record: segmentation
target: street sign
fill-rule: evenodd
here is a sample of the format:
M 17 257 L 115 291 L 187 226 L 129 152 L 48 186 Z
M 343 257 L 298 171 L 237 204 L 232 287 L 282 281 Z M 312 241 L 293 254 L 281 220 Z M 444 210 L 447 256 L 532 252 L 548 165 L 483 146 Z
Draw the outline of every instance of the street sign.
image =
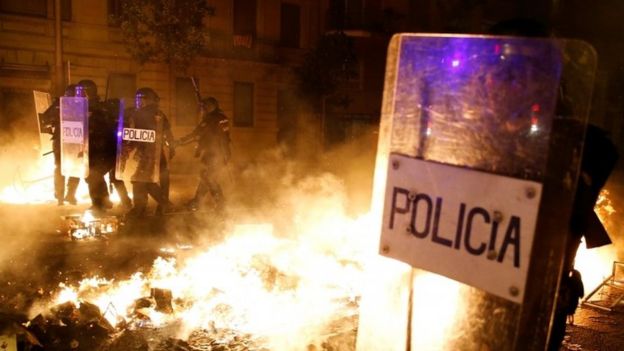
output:
M 521 303 L 523 299 L 542 187 L 538 182 L 517 179 L 464 168 L 429 162 L 393 153 L 390 158 L 382 225 L 381 244 L 383 255 L 403 261 L 413 266 L 446 276 L 481 289 L 514 302 Z

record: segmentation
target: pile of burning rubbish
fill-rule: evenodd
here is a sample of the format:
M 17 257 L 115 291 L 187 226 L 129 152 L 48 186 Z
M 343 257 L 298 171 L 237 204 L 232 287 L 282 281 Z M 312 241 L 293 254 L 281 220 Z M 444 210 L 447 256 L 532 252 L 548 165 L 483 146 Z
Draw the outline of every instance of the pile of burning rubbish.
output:
M 224 350 L 263 350 L 250 335 L 241 335 L 231 330 L 217 330 L 216 328 L 193 331 L 186 341 L 165 335 L 166 328 L 160 329 L 153 326 L 150 319 L 144 310 L 153 308 L 164 313 L 172 313 L 171 291 L 155 289 L 152 296 L 139 299 L 134 304 L 131 319 L 114 326 L 109 323 L 100 309 L 95 305 L 84 301 L 77 305 L 70 301 L 55 306 L 44 313 L 38 315 L 26 323 L 22 324 L 16 321 L 10 326 L 18 336 L 18 350 L 60 350 L 141 351 L 153 350 L 158 351 Z
M 319 235 L 309 242 L 304 234 L 296 239 L 274 235 L 270 225 L 241 226 L 226 239 L 203 250 L 183 250 L 178 257 L 157 258 L 148 272 L 136 272 L 130 277 L 117 280 L 93 277 L 72 283 L 60 283 L 58 288 L 33 303 L 28 317 L 14 318 L 10 326 L 0 326 L 0 335 L 13 335 L 17 351 L 49 350 L 144 351 L 185 350 L 354 350 L 363 268 L 349 248 L 324 244 Z M 345 239 L 331 232 L 333 240 Z

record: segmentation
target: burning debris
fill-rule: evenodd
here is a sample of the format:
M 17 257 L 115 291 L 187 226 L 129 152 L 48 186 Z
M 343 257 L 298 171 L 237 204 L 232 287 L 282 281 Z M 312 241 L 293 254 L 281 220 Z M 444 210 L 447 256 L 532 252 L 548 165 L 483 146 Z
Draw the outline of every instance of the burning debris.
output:
M 88 211 L 81 215 L 76 215 L 64 216 L 64 226 L 63 231 L 67 233 L 72 240 L 79 240 L 91 238 L 96 238 L 112 234 L 117 232 L 119 227 L 119 222 L 116 216 L 94 216 L 92 212 Z
M 139 272 L 124 280 L 108 280 L 97 277 L 83 280 L 77 285 L 59 284 L 60 289 L 51 295 L 52 302 L 33 307 L 33 318 L 25 324 L 46 350 L 97 350 L 101 351 L 132 350 L 160 351 L 169 350 L 354 350 L 360 292 L 364 277 L 359 259 L 342 251 L 327 249 L 335 245 L 319 245 L 322 240 L 345 240 L 336 234 L 323 238 L 324 234 L 316 234 L 316 248 L 311 241 L 275 236 L 270 225 L 242 225 L 222 242 L 194 255 L 184 246 L 186 259 L 158 258 L 149 272 Z M 342 230 L 357 233 L 367 226 L 366 222 L 354 221 L 350 229 L 345 225 Z
M 23 326 L 15 324 L 23 329 L 23 343 L 27 345 L 23 350 L 75 350 L 126 351 L 243 351 L 251 350 L 268 351 L 265 339 L 238 330 L 224 327 L 219 328 L 213 320 L 206 327 L 193 330 L 185 340 L 175 336 L 182 322 L 173 315 L 188 303 L 180 299 L 174 299 L 170 289 L 150 288 L 150 296 L 138 298 L 134 301 L 126 316 L 120 315 L 111 302 L 103 313 L 98 306 L 86 301 L 68 301 L 53 306 L 46 311 L 37 315 Z M 357 319 L 353 316 L 347 316 L 331 324 L 320 347 L 310 344 L 295 349 L 322 351 L 354 350 Z M 220 303 L 215 309 L 216 313 L 231 313 L 234 308 Z M 114 327 L 108 320 L 114 316 L 118 321 Z M 358 307 L 352 304 L 353 309 Z

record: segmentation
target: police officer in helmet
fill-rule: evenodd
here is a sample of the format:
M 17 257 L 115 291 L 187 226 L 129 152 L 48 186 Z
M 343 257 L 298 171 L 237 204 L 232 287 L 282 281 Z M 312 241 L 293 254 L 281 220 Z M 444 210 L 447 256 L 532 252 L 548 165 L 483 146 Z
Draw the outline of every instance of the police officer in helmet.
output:
M 55 164 L 54 177 L 54 183 L 55 195 L 58 205 L 62 205 L 67 202 L 73 205 L 77 204 L 76 192 L 80 179 L 75 177 L 67 177 L 67 183 L 61 172 L 61 148 L 60 125 L 60 99 L 56 99 L 52 105 L 47 110 L 41 114 L 41 118 L 44 125 L 44 131 L 51 134 L 52 145 Z M 71 97 L 75 96 L 76 84 L 71 84 L 66 87 L 64 97 Z
M 197 142 L 195 155 L 200 161 L 201 166 L 199 181 L 195 194 L 192 200 L 187 203 L 187 207 L 192 210 L 198 209 L 201 205 L 206 195 L 210 193 L 215 203 L 216 209 L 219 213 L 223 210 L 225 201 L 220 183 L 223 172 L 231 156 L 230 147 L 229 122 L 223 111 L 219 108 L 218 101 L 213 97 L 208 97 L 201 100 L 200 104 L 201 120 L 198 126 L 189 134 L 179 140 L 179 144 L 182 145 L 192 142 Z
M 77 93 L 87 97 L 89 101 L 89 175 L 86 180 L 89 186 L 89 192 L 92 203 L 92 209 L 101 211 L 112 208 L 112 202 L 110 201 L 108 189 L 104 177 L 108 173 L 111 182 L 115 187 L 124 206 L 129 208 L 131 205 L 131 200 L 128 195 L 125 185 L 122 181 L 115 179 L 114 170 L 116 154 L 116 143 L 117 111 L 108 107 L 108 105 L 101 102 L 97 94 L 97 86 L 92 80 L 86 79 L 78 82 L 77 89 Z
M 145 130 L 153 130 L 162 134 L 163 139 L 159 149 L 153 149 L 159 145 L 155 143 L 139 142 L 134 144 L 135 155 L 138 165 L 132 179 L 134 206 L 128 215 L 132 217 L 139 217 L 144 215 L 147 207 L 148 199 L 148 194 L 158 203 L 157 214 L 161 214 L 171 209 L 172 205 L 168 199 L 169 181 L 168 163 L 173 155 L 172 148 L 166 156 L 165 147 L 173 143 L 173 136 L 169 122 L 165 114 L 160 110 L 158 105 L 160 98 L 154 90 L 148 87 L 142 87 L 135 92 L 135 108 L 129 111 L 126 123 L 127 127 Z M 160 184 L 149 180 L 155 178 L 153 173 L 156 159 L 159 159 L 159 174 Z

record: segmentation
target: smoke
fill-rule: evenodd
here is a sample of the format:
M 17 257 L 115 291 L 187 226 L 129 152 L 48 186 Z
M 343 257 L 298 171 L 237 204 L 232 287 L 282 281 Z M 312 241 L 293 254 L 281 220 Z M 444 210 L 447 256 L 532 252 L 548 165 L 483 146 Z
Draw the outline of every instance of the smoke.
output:
M 18 256 L 23 255 L 29 257 L 27 249 L 36 244 L 33 233 L 40 231 L 42 227 L 43 216 L 23 206 L 16 207 L 3 204 L 5 196 L 21 196 L 30 188 L 36 188 L 42 186 L 52 189 L 51 179 L 45 179 L 52 176 L 40 170 L 45 164 L 47 160 L 39 158 L 39 143 L 30 134 L 10 132 L 3 132 L 0 140 L 0 163 L 2 167 L 0 174 L 0 222 L 5 230 L 0 231 L 4 243 L 0 247 L 0 270 L 2 270 Z
M 314 145 L 315 132 L 299 140 L 296 152 L 282 146 L 247 155 L 248 162 L 232 163 L 221 181 L 226 199 L 226 215 L 224 219 L 208 211 L 195 214 L 196 221 L 182 223 L 174 217 L 167 221 L 166 236 L 152 236 L 148 227 L 140 228 L 129 236 L 116 238 L 99 249 L 97 257 L 88 257 L 89 262 L 76 262 L 72 251 L 51 252 L 50 242 L 58 239 L 61 215 L 68 213 L 66 207 L 53 206 L 53 166 L 40 164 L 39 150 L 32 151 L 36 141 L 17 142 L 18 138 L 2 144 L 1 163 L 16 165 L 16 171 L 1 173 L 0 191 L 10 188 L 29 195 L 36 185 L 46 186 L 37 195 L 48 200 L 43 204 L 28 203 L 24 205 L 0 203 L 0 219 L 5 227 L 12 229 L 1 234 L 6 244 L 0 246 L 0 270 L 9 274 L 12 279 L 27 282 L 30 289 L 44 281 L 68 282 L 68 270 L 80 270 L 80 276 L 101 274 L 121 282 L 129 277 L 131 272 L 146 269 L 157 248 L 180 239 L 192 239 L 196 249 L 178 254 L 176 275 L 192 283 L 205 279 L 213 283 L 218 280 L 218 271 L 246 270 L 239 278 L 245 282 L 257 275 L 264 286 L 279 290 L 273 312 L 264 310 L 265 317 L 287 325 L 289 313 L 309 316 L 291 328 L 298 330 L 288 339 L 278 334 L 274 345 L 295 344 L 318 343 L 330 331 L 328 325 L 336 318 L 350 318 L 349 312 L 338 312 L 349 299 L 357 296 L 362 262 L 371 237 L 365 214 L 369 206 L 376 141 L 374 130 L 363 132 L 364 136 L 321 153 L 319 145 Z M 182 204 L 197 182 L 197 175 L 189 172 L 172 179 L 172 201 Z M 68 255 L 55 267 L 49 267 L 46 258 L 49 254 Z M 214 265 L 204 265 L 202 258 L 220 257 L 221 252 L 232 252 Z M 266 333 L 279 332 L 278 325 L 257 326 Z M 65 243 L 66 250 L 81 250 L 81 243 Z M 253 245 L 255 239 L 268 244 L 271 249 Z M 326 301 L 321 305 L 315 304 L 319 294 Z M 286 310 L 287 303 L 293 302 L 293 311 Z M 282 313 L 282 319 L 274 317 L 271 313 Z M 244 303 L 241 308 L 249 311 L 250 306 Z M 242 303 L 245 297 L 236 295 Z M 229 269 L 224 263 L 234 264 Z M 38 180 L 32 184 L 26 180 Z M 240 261 L 229 261 L 233 257 Z

